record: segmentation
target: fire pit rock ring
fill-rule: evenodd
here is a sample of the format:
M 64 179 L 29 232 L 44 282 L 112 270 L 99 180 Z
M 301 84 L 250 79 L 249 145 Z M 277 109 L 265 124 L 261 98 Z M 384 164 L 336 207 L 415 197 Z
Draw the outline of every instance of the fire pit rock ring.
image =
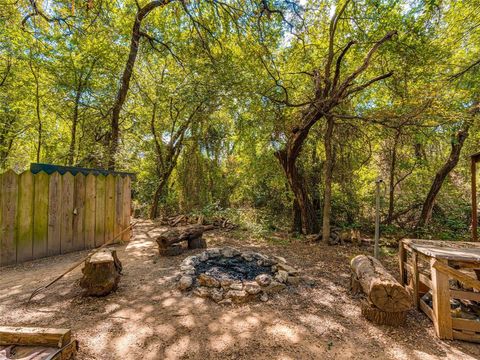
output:
M 270 295 L 282 291 L 289 285 L 296 285 L 301 281 L 299 270 L 287 264 L 284 258 L 277 256 L 269 256 L 253 251 L 242 251 L 229 247 L 210 248 L 197 255 L 185 258 L 180 266 L 181 274 L 178 278 L 178 288 L 183 291 L 192 291 L 195 295 L 205 298 L 209 298 L 220 304 L 241 303 L 254 300 L 268 301 Z

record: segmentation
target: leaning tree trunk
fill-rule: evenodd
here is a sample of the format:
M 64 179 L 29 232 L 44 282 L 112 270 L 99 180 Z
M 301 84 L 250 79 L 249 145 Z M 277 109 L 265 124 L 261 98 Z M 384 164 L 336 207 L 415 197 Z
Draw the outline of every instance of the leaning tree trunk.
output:
M 437 172 L 428 194 L 423 205 L 421 214 L 417 224 L 417 228 L 420 228 L 426 225 L 430 221 L 436 198 L 441 189 L 444 181 L 450 172 L 455 168 L 458 163 L 463 146 L 468 134 L 470 124 L 469 122 L 465 122 L 463 127 L 452 140 L 450 156 L 440 170 Z
M 111 126 L 107 152 L 108 167 L 111 171 L 115 169 L 115 157 L 118 149 L 119 133 L 119 126 L 120 114 L 128 92 L 131 78 L 138 53 L 139 43 L 142 36 L 141 25 L 144 18 L 154 9 L 166 5 L 173 0 L 162 0 L 160 1 L 152 1 L 148 3 L 143 7 L 139 9 L 136 15 L 132 30 L 129 53 L 122 76 L 120 85 L 112 110 Z
M 325 134 L 324 141 L 325 151 L 326 155 L 325 168 L 324 172 L 325 174 L 325 187 L 324 198 L 323 211 L 322 234 L 322 238 L 324 242 L 328 242 L 330 238 L 330 224 L 331 210 L 332 188 L 333 165 L 332 139 L 334 127 L 334 120 L 333 116 L 327 116 L 327 130 Z
M 167 181 L 164 176 L 160 181 L 154 194 L 152 204 L 151 206 L 149 216 L 151 220 L 155 219 L 158 215 L 158 208 L 161 196 L 165 187 L 165 185 Z
M 295 197 L 296 204 L 300 213 L 301 223 L 301 229 L 303 234 L 308 234 L 317 233 L 319 229 L 318 222 L 312 201 L 308 193 L 308 190 L 304 178 L 299 172 L 295 163 L 296 157 L 288 156 L 287 150 L 281 150 L 276 153 L 276 155 L 279 160 L 286 175 L 290 187 Z

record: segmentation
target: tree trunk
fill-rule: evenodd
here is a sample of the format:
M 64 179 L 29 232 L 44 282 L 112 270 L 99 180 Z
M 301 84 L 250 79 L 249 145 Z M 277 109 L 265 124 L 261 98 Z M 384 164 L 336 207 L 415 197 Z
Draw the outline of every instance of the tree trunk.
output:
M 295 164 L 296 157 L 289 156 L 286 150 L 280 150 L 275 153 L 286 175 L 290 188 L 294 194 L 296 203 L 297 203 L 300 214 L 301 222 L 302 223 L 301 228 L 303 234 L 308 234 L 317 233 L 319 229 L 318 222 L 312 201 L 309 196 L 306 184 L 303 178 Z
M 115 169 L 115 157 L 118 149 L 119 133 L 119 126 L 120 114 L 128 92 L 131 78 L 136 60 L 141 36 L 141 25 L 144 18 L 153 10 L 158 7 L 168 4 L 172 0 L 164 0 L 160 1 L 151 1 L 143 7 L 138 10 L 132 29 L 129 54 L 123 72 L 119 89 L 112 109 L 112 113 L 110 134 L 107 152 L 108 169 L 113 170 Z
M 75 152 L 76 142 L 76 134 L 78 121 L 79 109 L 79 105 L 82 92 L 82 79 L 80 74 L 79 83 L 76 90 L 74 109 L 72 123 L 71 136 L 71 140 L 69 150 L 68 161 L 68 165 L 72 166 L 74 163 Z
M 29 64 L 33 77 L 34 75 L 35 85 L 36 113 L 36 114 L 38 125 L 37 129 L 38 129 L 37 149 L 36 154 L 36 162 L 39 163 L 40 161 L 41 153 L 41 149 L 43 141 L 42 137 L 43 133 L 43 127 L 41 115 L 40 97 L 39 90 L 39 81 L 37 73 L 35 71 L 31 59 Z
M 468 134 L 470 123 L 466 121 L 461 129 L 460 129 L 451 143 L 451 151 L 449 157 L 445 163 L 437 173 L 426 198 L 423 205 L 421 214 L 417 224 L 417 228 L 420 228 L 426 225 L 430 221 L 436 198 L 441 189 L 444 181 L 450 172 L 455 168 L 458 163 L 463 146 Z
M 363 290 L 369 301 L 379 309 L 388 312 L 398 312 L 405 311 L 411 308 L 412 302 L 410 295 L 405 289 L 392 275 L 388 273 L 380 262 L 371 256 L 359 255 L 351 260 L 351 267 Z
M 158 216 L 158 208 L 161 196 L 163 192 L 166 183 L 167 183 L 169 175 L 168 176 L 168 177 L 163 176 L 160 180 L 160 181 L 154 194 L 151 207 L 150 209 L 149 218 L 153 220 L 154 219 Z
M 326 158 L 324 171 L 325 175 L 325 186 L 324 199 L 323 210 L 322 233 L 322 238 L 324 242 L 328 242 L 330 238 L 330 226 L 331 208 L 332 188 L 333 166 L 332 139 L 334 127 L 334 118 L 331 116 L 327 116 L 327 130 L 324 137 L 324 142 Z
M 389 179 L 389 204 L 388 213 L 386 221 L 386 224 L 391 224 L 393 220 L 394 210 L 394 201 L 395 185 L 396 187 L 395 180 L 395 174 L 397 158 L 397 147 L 400 135 L 400 131 L 397 131 L 394 140 L 391 156 L 390 170 Z

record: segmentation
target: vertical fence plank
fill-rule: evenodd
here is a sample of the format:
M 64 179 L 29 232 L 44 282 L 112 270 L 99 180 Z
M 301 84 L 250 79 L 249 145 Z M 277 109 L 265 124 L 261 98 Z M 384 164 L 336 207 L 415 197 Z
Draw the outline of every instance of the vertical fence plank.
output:
M 96 203 L 96 177 L 92 174 L 86 175 L 85 186 L 85 219 L 84 223 L 85 241 L 85 246 L 88 250 L 95 247 L 95 237 Z
M 130 223 L 131 211 L 131 181 L 129 176 L 125 176 L 123 180 L 123 202 L 122 206 L 123 210 L 123 225 L 122 230 L 128 227 Z M 129 241 L 130 237 L 131 231 L 126 231 L 122 236 L 122 241 Z
M 101 246 L 105 241 L 105 180 L 105 176 L 99 174 L 96 179 L 96 196 L 95 219 L 95 246 Z
M 85 196 L 86 192 L 85 187 L 85 177 L 82 173 L 78 173 L 74 179 L 74 185 L 73 226 L 73 250 L 80 250 L 85 249 L 85 233 L 84 229 L 85 209 Z
M 34 181 L 33 174 L 28 170 L 19 175 L 18 192 L 18 204 L 16 218 L 17 225 L 16 240 L 16 252 L 17 262 L 24 262 L 32 259 L 33 253 L 33 209 L 34 187 Z
M 5 265 L 14 264 L 16 261 L 16 246 L 15 242 L 16 238 L 16 216 L 17 204 L 18 182 L 18 175 L 11 170 L 9 170 L 2 176 L 2 214 L 3 230 L 1 242 L 1 248 L 2 248 L 0 261 L 1 265 Z
M 105 200 L 105 242 L 111 241 L 113 239 L 115 216 L 115 178 L 111 173 L 106 177 Z
M 66 172 L 62 177 L 62 210 L 61 215 L 61 253 L 67 253 L 73 251 L 73 225 L 74 185 L 74 176 L 70 172 Z
M 62 195 L 62 177 L 57 171 L 56 173 L 51 174 L 49 180 L 49 195 L 48 218 L 48 231 L 47 250 L 48 256 L 56 255 L 60 254 L 61 246 L 61 223 Z
M 33 258 L 35 259 L 47 256 L 48 226 L 48 213 L 49 191 L 49 178 L 48 174 L 44 172 L 41 172 L 34 175 L 34 208 L 33 231 Z
M 123 230 L 123 178 L 120 176 L 116 176 L 115 181 L 115 215 L 114 238 Z M 119 241 L 120 239 L 116 239 Z

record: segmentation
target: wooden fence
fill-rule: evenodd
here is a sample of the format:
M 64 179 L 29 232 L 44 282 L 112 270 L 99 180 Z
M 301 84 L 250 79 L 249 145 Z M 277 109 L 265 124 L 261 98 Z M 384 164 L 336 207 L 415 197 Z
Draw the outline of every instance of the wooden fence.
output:
M 78 173 L 74 176 L 69 172 L 62 175 L 56 171 L 50 175 L 44 172 L 34 174 L 29 170 L 18 175 L 10 170 L 0 176 L 0 266 L 8 265 L 49 256 L 97 247 L 112 239 L 129 225 L 131 213 L 131 180 L 129 176 L 99 175 Z M 127 241 L 131 235 L 127 230 L 122 236 L 122 240 Z

